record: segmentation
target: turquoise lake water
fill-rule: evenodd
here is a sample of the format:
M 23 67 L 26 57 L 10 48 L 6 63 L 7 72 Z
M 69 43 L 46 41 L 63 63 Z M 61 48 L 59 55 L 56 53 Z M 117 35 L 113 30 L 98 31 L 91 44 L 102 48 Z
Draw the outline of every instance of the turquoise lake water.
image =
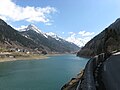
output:
M 1 62 L 0 65 L 0 90 L 60 90 L 62 86 L 72 78 L 76 76 L 84 67 L 88 60 L 88 59 L 77 57 L 76 56 L 76 55 L 69 54 L 67 55 L 52 56 L 46 59 L 40 60 L 29 60 L 5 62 Z

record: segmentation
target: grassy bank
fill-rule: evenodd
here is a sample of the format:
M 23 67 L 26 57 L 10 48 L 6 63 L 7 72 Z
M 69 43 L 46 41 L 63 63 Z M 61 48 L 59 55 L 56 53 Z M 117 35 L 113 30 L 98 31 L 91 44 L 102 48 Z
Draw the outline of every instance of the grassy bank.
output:
M 55 53 L 43 55 L 44 54 L 29 54 L 17 52 L 8 53 L 10 52 L 3 52 L 5 53 L 0 53 L 0 62 L 12 61 L 21 60 L 36 60 L 49 58 L 50 56 L 54 56 L 63 55 L 61 54 L 55 54 Z
M 0 58 L 0 62 L 12 61 L 19 60 L 33 60 L 44 59 L 49 57 L 49 55 L 44 55 L 40 54 L 42 55 L 36 54 L 32 54 L 18 53 L 9 53 L 7 56 L 5 52 L 5 54 L 3 53 Z

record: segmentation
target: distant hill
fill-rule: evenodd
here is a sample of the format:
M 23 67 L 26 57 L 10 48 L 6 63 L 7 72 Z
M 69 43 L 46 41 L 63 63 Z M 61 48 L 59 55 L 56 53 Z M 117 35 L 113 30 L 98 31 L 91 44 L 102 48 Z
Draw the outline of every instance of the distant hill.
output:
M 99 34 L 92 39 L 82 48 L 81 49 L 77 54 L 79 56 L 87 57 L 91 57 L 104 52 L 109 52 L 113 51 L 118 50 L 120 49 L 120 18 L 118 19 L 112 24 L 104 30 Z
M 40 44 L 44 46 L 44 48 L 45 46 L 47 50 L 51 52 L 62 52 L 60 53 L 69 52 L 74 52 L 78 50 L 80 48 L 74 44 L 67 41 L 59 37 L 53 33 L 52 32 L 50 33 L 44 33 L 40 30 L 34 25 L 30 25 L 26 28 L 24 28 L 26 29 L 22 31 L 24 32 L 21 32 L 22 35 L 32 40 L 38 44 Z
M 72 43 L 66 41 L 56 35 L 51 35 L 50 33 L 46 34 L 48 33 L 42 33 L 42 31 L 40 31 L 37 27 L 33 25 L 29 25 L 24 31 L 20 32 L 16 30 L 9 25 L 4 21 L 1 18 L 0 21 L 0 49 L 3 48 L 9 49 L 12 48 L 17 48 L 26 49 L 32 51 L 32 50 L 36 51 L 34 50 L 41 51 L 46 51 L 51 53 L 52 52 L 62 53 L 69 52 L 67 53 L 76 51 L 80 48 L 79 47 Z

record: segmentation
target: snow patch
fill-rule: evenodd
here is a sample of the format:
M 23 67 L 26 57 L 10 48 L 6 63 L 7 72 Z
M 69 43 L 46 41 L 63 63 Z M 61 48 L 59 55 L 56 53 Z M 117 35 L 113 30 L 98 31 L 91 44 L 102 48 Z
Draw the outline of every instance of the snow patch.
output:
M 45 33 L 42 35 L 47 38 L 48 38 L 48 35 Z
M 51 36 L 51 37 L 56 39 L 57 40 L 61 41 L 59 37 L 54 33 L 53 32 L 49 32 L 45 34 L 49 35 L 47 36 Z
M 33 30 L 38 33 L 42 33 L 42 31 L 35 26 L 36 25 L 30 24 L 26 29 L 26 31 L 31 30 Z
M 38 34 L 42 34 L 45 38 L 49 38 L 48 37 L 46 34 L 46 33 L 43 32 L 34 25 L 32 24 L 31 24 L 27 27 L 26 31 L 31 30 L 32 30 L 38 33 Z

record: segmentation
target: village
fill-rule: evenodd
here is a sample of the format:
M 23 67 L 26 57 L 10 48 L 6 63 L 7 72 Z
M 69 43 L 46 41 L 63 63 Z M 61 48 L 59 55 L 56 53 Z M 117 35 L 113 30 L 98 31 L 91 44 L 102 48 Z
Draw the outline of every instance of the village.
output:
M 7 60 L 12 60 L 13 59 L 14 60 L 23 59 L 27 60 L 25 59 L 40 59 L 42 56 L 42 58 L 46 56 L 45 55 L 48 53 L 45 51 L 39 51 L 36 49 L 33 50 L 31 49 L 17 48 L 10 48 L 6 49 L 4 48 L 0 48 L 0 59 L 1 61 L 5 60 L 9 61 Z

